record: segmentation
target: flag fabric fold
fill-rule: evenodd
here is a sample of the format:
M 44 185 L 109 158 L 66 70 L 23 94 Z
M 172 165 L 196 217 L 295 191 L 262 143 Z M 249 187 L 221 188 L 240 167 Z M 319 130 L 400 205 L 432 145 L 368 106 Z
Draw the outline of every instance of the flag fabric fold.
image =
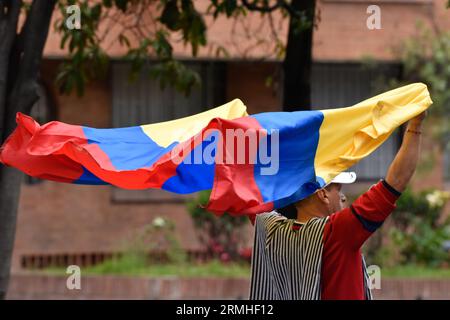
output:
M 307 197 L 330 181 L 340 172 L 346 170 L 371 153 L 384 142 L 397 127 L 427 109 L 432 103 L 426 85 L 417 83 L 386 92 L 349 107 L 314 111 L 276 112 L 247 115 L 245 106 L 238 98 L 222 106 L 189 117 L 160 123 L 125 128 L 97 129 L 54 121 L 41 126 L 30 117 L 17 113 L 17 127 L 0 148 L 0 162 L 19 169 L 31 176 L 55 181 L 82 184 L 109 184 L 128 189 L 156 188 L 178 193 L 191 193 L 203 190 L 212 190 L 207 209 L 218 214 L 225 212 L 251 215 L 281 207 Z

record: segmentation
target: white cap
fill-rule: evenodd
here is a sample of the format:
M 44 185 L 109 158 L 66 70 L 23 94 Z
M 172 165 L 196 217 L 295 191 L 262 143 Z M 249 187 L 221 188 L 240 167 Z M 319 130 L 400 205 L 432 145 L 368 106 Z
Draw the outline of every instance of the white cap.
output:
M 333 183 L 350 184 L 355 182 L 356 180 L 356 173 L 354 172 L 341 172 L 333 179 L 326 185 Z

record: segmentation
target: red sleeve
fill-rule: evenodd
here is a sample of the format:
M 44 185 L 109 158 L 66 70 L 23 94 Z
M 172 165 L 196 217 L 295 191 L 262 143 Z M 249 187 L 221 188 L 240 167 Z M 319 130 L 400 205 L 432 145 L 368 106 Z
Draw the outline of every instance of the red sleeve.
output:
M 355 201 L 350 207 L 330 215 L 328 226 L 325 231 L 325 241 L 330 241 L 337 242 L 354 249 L 358 250 L 371 235 L 375 231 L 380 227 L 385 220 L 395 208 L 395 203 L 400 194 L 391 187 L 384 181 L 380 181 L 359 197 Z

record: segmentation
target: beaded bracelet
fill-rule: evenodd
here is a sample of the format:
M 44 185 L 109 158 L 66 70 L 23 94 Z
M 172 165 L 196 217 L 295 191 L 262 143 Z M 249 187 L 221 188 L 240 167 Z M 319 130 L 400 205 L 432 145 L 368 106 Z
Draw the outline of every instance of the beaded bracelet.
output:
M 408 129 L 407 132 L 410 132 L 416 134 L 420 134 L 423 132 L 417 131 L 416 131 Z

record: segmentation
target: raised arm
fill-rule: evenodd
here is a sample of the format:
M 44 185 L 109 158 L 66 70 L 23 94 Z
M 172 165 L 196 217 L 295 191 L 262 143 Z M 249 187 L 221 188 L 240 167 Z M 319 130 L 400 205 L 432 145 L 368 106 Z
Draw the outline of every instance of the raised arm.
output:
M 425 114 L 421 114 L 408 123 L 402 144 L 395 158 L 389 168 L 385 179 L 372 187 L 366 192 L 356 199 L 350 207 L 342 210 L 330 216 L 330 223 L 328 227 L 331 231 L 330 236 L 327 240 L 338 243 L 339 242 L 352 249 L 359 249 L 366 240 L 382 225 L 384 221 L 395 208 L 395 203 L 401 192 L 404 191 L 414 172 L 417 164 L 420 150 L 421 132 L 421 127 Z
M 425 116 L 425 112 L 409 121 L 404 136 L 402 144 L 397 154 L 389 168 L 385 179 L 387 183 L 400 192 L 404 191 L 412 176 L 416 168 L 420 152 L 420 148 L 422 128 L 422 123 Z

